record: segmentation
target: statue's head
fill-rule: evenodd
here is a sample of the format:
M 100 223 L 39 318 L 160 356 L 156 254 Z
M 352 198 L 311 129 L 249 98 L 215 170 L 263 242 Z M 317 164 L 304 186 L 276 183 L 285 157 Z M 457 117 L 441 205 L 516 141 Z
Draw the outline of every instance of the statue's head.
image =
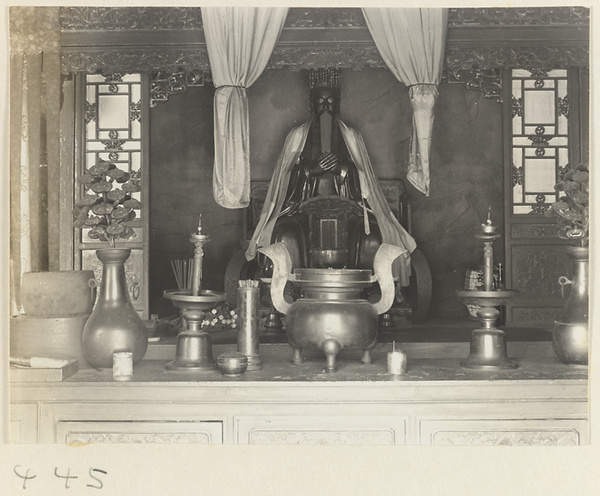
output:
M 332 115 L 337 115 L 339 108 L 339 99 L 335 88 L 324 86 L 320 86 L 312 89 L 311 94 L 311 100 L 313 107 L 313 109 L 317 117 L 327 112 Z

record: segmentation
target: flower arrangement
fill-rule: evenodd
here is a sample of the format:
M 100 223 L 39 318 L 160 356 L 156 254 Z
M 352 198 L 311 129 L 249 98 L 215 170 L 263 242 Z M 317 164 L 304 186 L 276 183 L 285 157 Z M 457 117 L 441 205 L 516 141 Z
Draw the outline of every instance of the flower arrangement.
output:
M 555 191 L 565 193 L 545 212 L 546 216 L 557 220 L 558 228 L 558 235 L 561 239 L 576 240 L 580 246 L 587 247 L 589 239 L 589 170 L 587 164 L 577 164 L 566 169 L 559 177 L 559 181 L 555 186 Z
M 141 209 L 142 205 L 138 200 L 132 197 L 132 193 L 141 191 L 139 184 L 132 178 L 131 174 L 120 169 L 113 163 L 101 160 L 89 169 L 78 179 L 84 188 L 84 195 L 76 202 L 73 213 L 75 228 L 90 227 L 89 238 L 108 242 L 110 247 L 114 248 L 117 240 L 126 240 L 137 236 L 129 224 L 136 216 L 135 210 Z

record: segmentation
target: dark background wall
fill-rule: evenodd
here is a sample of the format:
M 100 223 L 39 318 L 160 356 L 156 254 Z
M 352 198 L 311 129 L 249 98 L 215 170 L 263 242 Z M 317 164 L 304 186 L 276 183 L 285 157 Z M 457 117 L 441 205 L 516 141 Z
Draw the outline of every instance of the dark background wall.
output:
M 412 128 L 412 117 L 407 88 L 384 69 L 366 69 L 361 71 L 343 70 L 341 81 L 341 118 L 363 135 L 375 171 L 380 179 L 403 179 L 412 208 L 413 235 L 430 264 L 433 280 L 433 295 L 431 317 L 453 317 L 466 315 L 466 309 L 454 295 L 454 290 L 463 286 L 466 268 L 479 268 L 483 250 L 474 237 L 475 229 L 485 220 L 490 204 L 494 223 L 502 227 L 502 105 L 484 98 L 481 92 L 466 90 L 462 84 L 441 84 L 435 119 L 431 157 L 431 193 L 428 199 L 405 181 Z M 212 196 L 213 135 L 212 85 L 188 89 L 185 94 L 174 96 L 151 111 L 150 312 L 162 316 L 174 313 L 174 307 L 161 296 L 164 289 L 176 287 L 170 263 L 173 259 L 193 257 L 193 246 L 189 241 L 189 234 L 196 229 L 199 214 L 203 213 L 203 230 L 212 239 L 205 247 L 204 286 L 223 291 L 225 271 L 231 256 L 242 247 L 244 211 L 224 209 L 216 204 Z M 264 73 L 249 90 L 251 173 L 253 181 L 270 181 L 275 162 L 290 128 L 306 120 L 310 114 L 308 95 L 308 74 L 303 71 L 273 70 Z M 502 244 L 494 245 L 496 262 L 503 261 Z

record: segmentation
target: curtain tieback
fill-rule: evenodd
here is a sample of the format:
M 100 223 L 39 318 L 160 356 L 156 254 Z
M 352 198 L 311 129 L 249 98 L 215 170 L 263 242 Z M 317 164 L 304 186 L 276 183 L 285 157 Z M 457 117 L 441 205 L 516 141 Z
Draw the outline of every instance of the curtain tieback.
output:
M 240 88 L 247 89 L 245 86 L 241 85 L 235 85 L 226 84 L 217 86 L 216 85 L 216 89 L 231 87 L 234 88 Z

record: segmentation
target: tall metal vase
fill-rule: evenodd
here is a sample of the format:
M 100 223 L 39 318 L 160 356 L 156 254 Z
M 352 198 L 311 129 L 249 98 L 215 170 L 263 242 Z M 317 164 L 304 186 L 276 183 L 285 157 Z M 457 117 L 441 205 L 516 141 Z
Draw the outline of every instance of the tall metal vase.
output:
M 133 306 L 128 292 L 124 265 L 132 250 L 121 248 L 98 249 L 96 253 L 103 266 L 102 280 L 92 312 L 84 327 L 82 337 L 82 351 L 89 363 L 96 368 L 112 368 L 113 353 L 127 351 L 133 353 L 133 363 L 139 362 L 145 355 L 148 343 L 148 338 L 145 324 Z
M 565 276 L 560 284 L 571 284 L 571 292 L 563 308 L 554 323 L 553 330 L 553 346 L 556 353 L 562 361 L 571 364 L 587 365 L 588 361 L 588 283 L 589 251 L 587 247 L 573 247 L 567 247 L 567 253 L 573 263 L 573 277 L 570 282 Z

